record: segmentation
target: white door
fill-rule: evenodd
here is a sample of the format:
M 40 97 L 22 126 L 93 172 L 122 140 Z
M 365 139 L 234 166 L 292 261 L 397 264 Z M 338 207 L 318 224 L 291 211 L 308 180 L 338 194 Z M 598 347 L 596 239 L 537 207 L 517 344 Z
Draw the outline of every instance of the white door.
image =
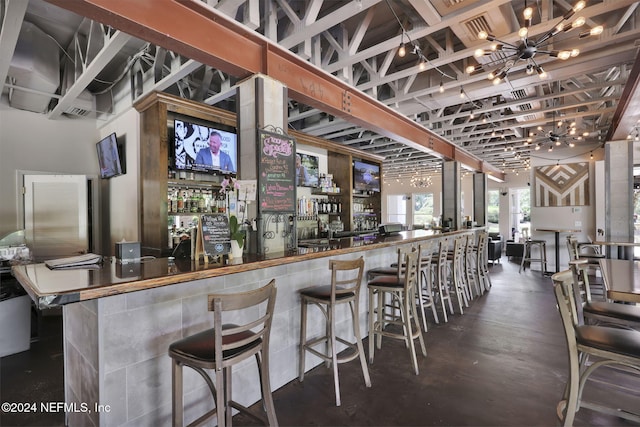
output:
M 40 260 L 73 255 L 88 252 L 88 214 L 87 191 L 87 177 L 83 175 L 24 175 L 24 189 L 25 237 L 35 257 Z

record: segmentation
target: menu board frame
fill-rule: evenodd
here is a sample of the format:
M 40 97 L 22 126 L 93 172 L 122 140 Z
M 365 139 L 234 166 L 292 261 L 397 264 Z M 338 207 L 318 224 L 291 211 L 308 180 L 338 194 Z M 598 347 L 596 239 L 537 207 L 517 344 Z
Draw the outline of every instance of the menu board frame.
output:
M 258 191 L 258 205 L 261 212 L 296 213 L 295 157 L 296 151 L 296 139 L 288 135 L 267 131 L 263 129 L 258 129 Z
M 230 252 L 230 236 L 229 219 L 226 213 L 209 213 L 200 215 L 198 226 L 198 240 L 202 242 L 202 247 L 204 254 L 212 256 L 226 254 Z

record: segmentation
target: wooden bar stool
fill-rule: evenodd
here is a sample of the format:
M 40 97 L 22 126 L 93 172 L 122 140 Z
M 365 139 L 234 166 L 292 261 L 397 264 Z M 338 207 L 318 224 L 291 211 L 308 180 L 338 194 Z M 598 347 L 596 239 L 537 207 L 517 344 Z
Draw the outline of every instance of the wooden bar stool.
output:
M 520 266 L 519 271 L 526 270 L 525 262 L 540 262 L 541 266 L 542 274 L 546 274 L 547 270 L 546 245 L 546 240 L 538 240 L 528 239 L 524 241 L 524 246 L 523 255 Z M 532 252 L 532 248 L 536 248 L 539 254 L 537 258 L 533 257 Z
M 478 242 L 476 254 L 476 261 L 477 275 L 480 286 L 484 291 L 489 291 L 492 285 L 488 268 L 488 252 L 489 236 L 488 232 L 481 232 L 478 236 Z
M 380 350 L 383 336 L 404 340 L 409 350 L 415 373 L 419 374 L 415 349 L 414 339 L 419 340 L 423 355 L 426 356 L 426 349 L 418 319 L 416 304 L 416 289 L 419 285 L 418 257 L 421 251 L 419 246 L 418 249 L 414 248 L 408 253 L 398 249 L 398 265 L 405 265 L 404 275 L 401 277 L 390 275 L 377 276 L 368 282 L 369 296 L 369 361 L 373 364 L 374 352 L 374 340 Z M 401 326 L 401 332 L 385 329 L 389 325 Z M 385 298 L 388 294 L 391 298 L 391 304 L 385 304 Z M 400 307 L 400 316 L 395 315 L 395 310 Z M 387 312 L 386 308 L 391 308 L 392 312 Z M 377 295 L 377 307 L 374 301 Z
M 466 241 L 464 261 L 465 267 L 465 274 L 471 299 L 472 298 L 474 289 L 477 297 L 481 296 L 482 292 L 477 279 L 477 268 L 476 264 L 477 262 L 476 253 L 477 249 L 476 242 L 475 234 L 469 234 Z
M 434 289 L 439 299 L 442 310 L 445 323 L 448 322 L 447 305 L 448 305 L 450 314 L 454 314 L 454 311 L 449 290 L 447 283 L 447 262 L 449 250 L 449 238 L 440 238 L 437 246 L 438 250 L 432 255 L 431 271 L 434 285 Z
M 231 425 L 232 407 L 272 426 L 278 425 L 271 393 L 269 374 L 269 339 L 276 297 L 275 280 L 271 280 L 266 286 L 256 290 L 232 294 L 212 294 L 208 296 L 208 308 L 214 315 L 214 327 L 172 343 L 169 347 L 168 353 L 172 360 L 172 390 L 173 426 L 182 426 L 184 421 L 183 392 L 183 366 L 189 367 L 202 376 L 213 396 L 216 407 L 192 422 L 189 426 L 199 425 L 217 414 L 217 426 Z M 232 367 L 251 356 L 255 356 L 258 366 L 263 404 L 266 414 L 254 411 L 232 400 Z M 222 316 L 224 312 L 242 310 L 242 324 L 223 324 Z M 211 378 L 205 370 L 215 370 L 215 385 Z M 239 315 L 234 312 L 234 319 L 238 322 Z
M 299 381 L 304 381 L 305 365 L 305 350 L 331 364 L 333 369 L 336 402 L 336 406 L 341 406 L 338 371 L 338 364 L 349 362 L 359 357 L 366 386 L 371 388 L 371 382 L 365 358 L 360 331 L 359 316 L 359 298 L 364 268 L 364 261 L 362 257 L 355 260 L 330 260 L 329 265 L 331 272 L 331 284 L 307 288 L 300 291 L 301 299 L 301 324 L 299 370 Z M 354 344 L 336 335 L 336 323 L 335 314 L 337 305 L 348 303 L 351 310 L 353 330 L 355 338 Z M 313 304 L 319 307 L 325 318 L 325 335 L 310 340 L 306 338 L 307 320 L 307 304 Z M 344 343 L 352 352 L 338 357 L 337 342 Z M 328 352 L 323 353 L 314 348 L 317 344 L 326 343 Z
M 464 246 L 466 239 L 462 236 L 454 238 L 454 245 L 453 252 L 448 257 L 448 279 L 447 284 L 450 294 L 453 292 L 458 304 L 460 314 L 464 314 L 463 307 L 468 307 L 468 301 L 463 268 L 464 252 Z
M 436 301 L 438 298 L 438 292 L 434 289 L 431 271 L 431 265 L 433 257 L 433 244 L 430 242 L 422 245 L 419 263 L 420 279 L 420 290 L 417 295 L 422 315 L 424 332 L 427 332 L 427 318 L 425 310 L 427 308 L 431 308 L 435 323 L 439 325 L 439 320 L 436 307 Z

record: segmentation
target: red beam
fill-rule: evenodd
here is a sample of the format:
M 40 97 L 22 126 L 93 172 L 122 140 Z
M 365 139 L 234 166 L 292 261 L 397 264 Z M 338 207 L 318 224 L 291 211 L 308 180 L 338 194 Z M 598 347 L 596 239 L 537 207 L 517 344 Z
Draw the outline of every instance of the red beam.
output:
M 504 174 L 500 171 L 383 104 L 354 89 L 334 76 L 324 72 L 262 36 L 220 13 L 200 0 L 83 0 L 46 0 L 53 4 L 112 27 L 237 77 L 242 78 L 258 73 L 262 73 L 281 82 L 286 86 L 291 97 L 299 101 L 418 149 L 429 151 L 439 157 L 459 161 L 475 169 L 504 179 Z

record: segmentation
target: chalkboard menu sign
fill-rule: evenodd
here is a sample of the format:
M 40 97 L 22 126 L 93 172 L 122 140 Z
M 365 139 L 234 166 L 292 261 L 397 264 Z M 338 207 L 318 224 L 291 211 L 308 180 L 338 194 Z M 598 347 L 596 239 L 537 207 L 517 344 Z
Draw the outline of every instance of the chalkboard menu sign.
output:
M 259 204 L 261 212 L 295 212 L 295 140 L 287 135 L 258 130 L 259 144 Z
M 204 252 L 209 255 L 216 255 L 228 253 L 230 250 L 230 234 L 229 223 L 227 215 L 223 213 L 219 214 L 210 214 L 202 215 L 200 219 L 200 230 L 202 238 Z

